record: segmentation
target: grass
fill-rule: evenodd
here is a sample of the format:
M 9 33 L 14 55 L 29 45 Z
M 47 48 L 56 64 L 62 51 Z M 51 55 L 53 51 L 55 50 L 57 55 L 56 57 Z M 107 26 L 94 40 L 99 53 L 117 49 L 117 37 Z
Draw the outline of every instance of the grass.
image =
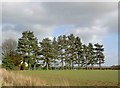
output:
M 118 82 L 118 71 L 116 70 L 47 70 L 49 71 L 44 70 L 40 70 L 38 71 L 8 71 L 10 72 L 6 71 L 4 73 L 6 74 L 3 74 L 4 84 L 4 85 L 8 84 L 9 85 L 26 86 L 24 85 L 29 86 L 29 85 L 36 86 L 117 86 Z M 16 81 L 17 80 L 19 81 Z
M 70 86 L 91 86 L 89 85 L 96 86 L 102 86 L 104 85 L 113 86 L 117 85 L 118 81 L 118 71 L 116 70 L 50 70 L 46 71 L 40 70 L 42 71 L 21 71 L 21 73 L 27 76 L 37 77 L 47 82 L 49 86 L 50 85 L 57 86 L 66 84 Z
M 9 71 L 3 70 L 2 71 L 2 80 L 3 78 L 2 82 L 2 86 L 46 86 L 46 83 L 42 80 L 36 77 L 26 76 L 18 72 Z

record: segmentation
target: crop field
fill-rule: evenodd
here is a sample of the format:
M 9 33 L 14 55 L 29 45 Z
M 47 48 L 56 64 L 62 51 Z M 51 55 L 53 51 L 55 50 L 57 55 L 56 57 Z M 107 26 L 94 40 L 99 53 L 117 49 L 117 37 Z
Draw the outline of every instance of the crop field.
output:
M 2 76 L 3 80 L 2 85 L 5 86 L 117 86 L 118 84 L 118 70 L 48 70 L 30 71 L 26 70 L 22 71 L 9 71 L 3 70 L 2 73 L 3 73 Z
M 51 70 L 45 71 L 47 70 L 43 70 L 39 71 L 18 71 L 18 73 L 19 73 L 26 76 L 26 77 L 29 76 L 33 78 L 34 78 L 34 77 L 39 79 L 43 81 L 44 81 L 45 85 L 52 86 L 117 86 L 118 82 L 118 71 L 116 70 Z

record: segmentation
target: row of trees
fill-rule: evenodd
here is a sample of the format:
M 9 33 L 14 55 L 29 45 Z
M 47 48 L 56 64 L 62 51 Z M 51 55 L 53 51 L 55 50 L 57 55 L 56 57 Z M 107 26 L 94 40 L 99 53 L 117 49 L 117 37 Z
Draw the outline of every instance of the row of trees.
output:
M 3 67 L 8 68 L 19 67 L 20 65 L 21 69 L 36 69 L 36 67 L 48 69 L 52 68 L 57 69 L 55 68 L 66 69 L 70 69 L 79 68 L 77 69 L 84 68 L 88 68 L 89 66 L 93 67 L 95 65 L 99 65 L 100 68 L 101 66 L 101 64 L 104 63 L 104 56 L 103 52 L 104 50 L 103 45 L 98 44 L 98 43 L 93 45 L 92 43 L 87 44 L 89 45 L 82 44 L 80 37 L 76 37 L 72 34 L 68 35 L 70 36 L 63 35 L 56 38 L 54 36 L 53 40 L 51 40 L 48 38 L 43 39 L 41 42 L 38 42 L 38 39 L 35 37 L 33 32 L 29 31 L 26 31 L 22 33 L 22 37 L 18 40 L 18 44 L 16 45 L 13 43 L 13 47 L 10 47 L 13 49 L 8 49 L 5 47 L 4 49 L 5 44 L 3 42 L 2 51 L 4 56 L 3 57 L 2 64 L 3 62 Z M 25 63 L 29 64 L 28 65 L 26 68 Z M 17 46 L 17 48 L 14 47 Z M 22 61 L 22 65 L 21 63 Z

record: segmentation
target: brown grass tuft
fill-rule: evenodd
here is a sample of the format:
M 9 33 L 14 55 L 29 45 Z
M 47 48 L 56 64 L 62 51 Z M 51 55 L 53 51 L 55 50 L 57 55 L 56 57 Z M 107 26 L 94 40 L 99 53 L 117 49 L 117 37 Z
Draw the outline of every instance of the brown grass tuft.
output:
M 18 72 L 14 72 L 10 71 L 2 70 L 2 78 L 3 78 L 2 82 L 2 86 L 46 86 L 46 83 L 42 80 L 39 79 L 39 77 L 32 77 L 23 75 Z

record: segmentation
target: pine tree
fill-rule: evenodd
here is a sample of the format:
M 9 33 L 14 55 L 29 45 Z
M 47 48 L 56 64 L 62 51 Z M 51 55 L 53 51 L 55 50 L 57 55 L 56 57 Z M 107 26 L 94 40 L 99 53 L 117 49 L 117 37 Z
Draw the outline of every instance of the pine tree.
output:
M 82 49 L 82 45 L 81 41 L 79 37 L 76 37 L 75 46 L 76 44 L 76 49 L 77 57 L 76 55 L 77 59 L 76 57 L 76 62 L 78 65 L 78 70 L 80 67 L 80 65 L 82 61 L 83 55 L 82 56 L 83 52 Z
M 41 54 L 43 55 L 45 67 L 47 71 L 49 69 L 53 58 L 54 58 L 53 46 L 51 40 L 48 38 L 46 38 L 41 41 L 43 42 L 40 42 L 41 46 Z
M 56 70 L 56 65 L 58 65 L 58 62 L 57 64 L 58 60 L 58 57 L 59 53 L 58 48 L 59 50 L 58 45 L 58 43 L 55 37 L 54 36 L 52 44 L 53 48 L 53 61 L 54 67 Z
M 68 40 L 66 35 L 63 35 L 63 53 L 65 64 L 65 69 L 68 69 L 68 60 L 69 62 L 68 55 Z
M 84 65 L 81 65 L 87 68 L 88 58 L 88 54 L 87 47 L 84 43 L 83 48 L 83 57 L 82 64 Z
M 58 47 L 59 53 L 58 57 L 60 61 L 61 65 L 61 68 L 63 71 L 64 67 L 64 50 L 63 46 L 64 42 L 63 41 L 63 37 L 62 36 L 58 36 L 58 40 L 57 38 L 58 43 Z
M 32 65 L 34 70 L 36 70 L 36 66 L 39 62 L 40 58 L 39 57 L 40 50 L 39 52 L 40 48 L 38 45 L 38 41 L 37 38 L 34 38 L 30 40 L 35 41 L 31 43 L 31 45 L 33 48 L 32 47 L 32 51 L 31 54 L 32 52 L 31 58 L 32 56 Z
M 69 41 L 69 56 L 71 61 L 72 69 L 74 69 L 74 65 L 76 62 L 75 63 L 76 59 L 76 51 L 75 40 L 75 36 L 72 34 L 71 33 L 68 37 Z
M 103 53 L 104 50 L 103 45 L 101 45 L 97 43 L 98 44 L 94 44 L 95 48 L 96 46 L 95 50 L 96 56 L 95 56 L 97 64 L 99 65 L 99 68 L 101 68 L 101 64 L 104 63 L 104 57 L 105 57 Z
M 91 64 L 92 69 L 93 67 L 93 65 L 96 64 L 95 55 L 94 49 L 92 43 L 89 43 L 88 47 L 89 57 L 89 64 Z
M 37 56 L 36 52 L 37 54 L 36 50 L 38 49 L 37 39 L 34 35 L 33 32 L 29 31 L 26 31 L 22 33 L 22 37 L 18 40 L 18 44 L 17 51 L 22 55 L 23 59 L 23 63 L 27 62 L 28 64 L 28 69 L 30 70 L 32 65 L 36 65 L 35 64 L 37 60 Z

